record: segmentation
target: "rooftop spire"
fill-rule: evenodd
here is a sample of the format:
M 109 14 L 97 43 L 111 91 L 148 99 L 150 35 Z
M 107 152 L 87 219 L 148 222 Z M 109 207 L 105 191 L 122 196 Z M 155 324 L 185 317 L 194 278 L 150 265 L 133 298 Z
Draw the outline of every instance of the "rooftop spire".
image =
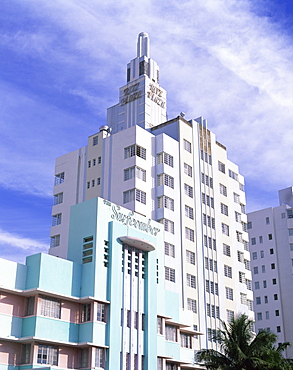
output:
M 150 56 L 150 44 L 148 34 L 144 32 L 142 32 L 138 35 L 137 50 L 137 57 L 145 56 L 149 58 Z

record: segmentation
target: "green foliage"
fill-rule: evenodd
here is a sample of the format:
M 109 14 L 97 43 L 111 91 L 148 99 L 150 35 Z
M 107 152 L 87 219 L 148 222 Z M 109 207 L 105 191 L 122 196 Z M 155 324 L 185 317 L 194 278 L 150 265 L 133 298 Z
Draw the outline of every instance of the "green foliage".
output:
M 217 341 L 220 347 L 220 351 L 209 349 L 200 350 L 197 354 L 198 361 L 203 363 L 210 370 L 288 370 L 293 369 L 293 360 L 288 360 L 283 357 L 282 352 L 291 344 L 287 342 L 276 345 L 277 335 L 267 330 L 261 330 L 257 335 L 252 331 L 253 323 L 245 314 L 241 314 L 229 323 L 222 322 L 222 329 L 219 329 L 213 339 Z

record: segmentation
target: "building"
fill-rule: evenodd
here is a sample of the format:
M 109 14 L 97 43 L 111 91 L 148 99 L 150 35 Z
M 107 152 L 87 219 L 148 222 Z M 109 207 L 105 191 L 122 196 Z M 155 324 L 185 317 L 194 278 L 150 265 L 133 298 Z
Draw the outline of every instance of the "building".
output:
M 293 343 L 292 300 L 293 302 L 293 188 L 291 187 L 279 191 L 279 206 L 248 213 L 248 228 L 250 240 L 251 262 L 251 268 L 253 275 L 253 279 L 255 322 L 256 330 L 263 329 L 268 329 L 278 334 L 278 341 L 281 342 L 287 341 Z M 293 348 L 291 347 L 286 350 L 286 355 L 289 359 L 293 357 Z
M 253 301 L 245 203 L 244 178 L 239 173 L 238 167 L 228 159 L 226 147 L 218 142 L 203 118 L 185 120 L 184 114 L 166 121 L 166 92 L 159 84 L 159 67 L 150 57 L 148 34 L 141 33 L 138 38 L 137 57 L 127 65 L 127 84 L 120 89 L 119 103 L 108 109 L 107 124 L 89 138 L 86 146 L 57 158 L 55 170 L 54 203 L 52 211 L 51 245 L 48 256 L 28 257 L 26 267 L 14 267 L 15 271 L 27 270 L 26 281 L 40 277 L 34 285 L 26 285 L 17 274 L 10 277 L 11 293 L 21 296 L 23 300 L 19 307 L 24 307 L 24 296 L 35 296 L 33 318 L 28 321 L 23 308 L 17 317 L 26 329 L 30 325 L 26 323 L 44 321 L 41 311 L 43 297 L 52 297 L 60 303 L 61 316 L 51 328 L 57 332 L 62 315 L 63 301 L 65 309 L 67 300 L 76 304 L 75 309 L 66 311 L 66 334 L 55 339 L 46 332 L 50 327 L 29 330 L 19 328 L 16 336 L 8 330 L 0 337 L 7 343 L 6 337 L 15 336 L 23 346 L 24 353 L 30 352 L 30 365 L 38 365 L 38 350 L 42 359 L 43 343 L 55 348 L 50 360 L 46 357 L 45 366 L 56 365 L 55 358 L 58 353 L 60 367 L 94 367 L 94 353 L 101 353 L 105 369 L 152 369 L 175 370 L 200 367 L 194 360 L 194 351 L 203 348 L 218 348 L 212 337 L 221 320 L 228 321 L 240 311 L 253 318 Z M 103 334 L 96 312 L 102 304 L 108 320 L 103 325 Z M 51 286 L 46 280 L 53 275 L 55 283 Z M 29 338 L 30 349 L 25 349 L 25 338 Z M 59 281 L 66 282 L 67 290 L 63 290 Z M 13 358 L 10 353 L 5 353 L 5 361 Z M 72 347 L 71 356 L 65 351 Z M 10 316 L 15 319 L 10 307 Z M 89 320 L 84 322 L 85 314 Z

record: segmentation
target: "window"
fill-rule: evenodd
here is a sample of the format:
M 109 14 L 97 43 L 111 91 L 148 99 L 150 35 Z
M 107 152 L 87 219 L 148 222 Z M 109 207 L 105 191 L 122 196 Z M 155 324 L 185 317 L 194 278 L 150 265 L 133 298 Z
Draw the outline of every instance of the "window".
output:
M 184 164 L 184 173 L 189 176 L 192 177 L 192 167 L 189 165 L 185 163 Z
M 242 191 L 246 190 L 244 188 L 244 184 L 239 183 L 239 189 Z
M 174 189 L 174 179 L 173 177 L 166 174 L 161 174 L 157 176 L 157 178 L 158 186 L 165 185 L 173 189 Z
M 174 211 L 174 200 L 171 198 L 164 195 L 159 197 L 158 198 L 158 208 L 166 208 L 171 210 Z
M 41 300 L 41 315 L 60 319 L 61 307 L 61 303 L 59 300 L 55 300 L 47 297 L 42 297 Z
M 235 221 L 237 222 L 241 222 L 241 213 L 235 211 Z
M 257 321 L 261 321 L 262 319 L 262 314 L 263 313 L 259 312 L 257 314 Z
M 278 326 L 276 328 L 277 333 L 280 333 L 281 332 L 281 328 L 282 327 Z
M 170 220 L 166 219 L 162 219 L 158 220 L 158 222 L 164 225 L 164 230 L 173 234 L 174 234 L 174 222 Z
M 251 244 L 254 245 L 256 244 L 256 238 L 254 237 L 252 238 L 251 239 Z
M 192 198 L 193 198 L 193 188 L 190 186 L 186 184 L 184 184 L 184 191 L 186 195 Z
M 237 257 L 239 262 L 243 263 L 244 261 L 244 253 L 240 251 L 237 251 Z
M 225 287 L 226 293 L 226 299 L 231 300 L 233 300 L 233 289 L 228 287 Z
M 192 336 L 188 334 L 182 333 L 180 335 L 181 347 L 186 348 L 192 349 Z
M 290 250 L 291 251 L 293 251 L 293 243 L 291 243 L 289 244 Z
M 239 282 L 245 284 L 246 283 L 245 274 L 244 272 L 239 271 Z
M 221 163 L 223 162 L 218 161 L 218 170 L 223 173 L 225 174 L 225 164 Z
M 103 303 L 97 303 L 97 321 L 104 322 L 106 322 L 106 305 Z
M 95 185 L 95 180 L 92 180 L 92 187 L 96 186 Z
M 96 348 L 95 353 L 95 367 L 99 367 L 103 369 L 105 368 L 105 349 L 103 348 Z
M 87 304 L 82 304 L 81 307 L 81 322 L 87 322 L 91 320 L 91 303 L 85 303 Z
M 258 266 L 254 266 L 256 267 L 253 267 L 253 272 L 254 274 L 258 274 L 259 273 L 258 268 Z
M 124 170 L 124 181 L 130 180 L 131 179 L 135 177 L 144 181 L 146 181 L 146 171 L 143 169 L 137 166 L 133 166 Z
M 260 285 L 258 281 L 254 283 L 255 285 L 255 290 L 256 290 L 260 289 Z
M 275 269 L 275 263 L 272 263 L 271 265 L 271 269 Z
M 90 187 L 90 181 L 88 181 L 87 184 L 87 189 L 91 188 Z
M 222 184 L 220 184 L 220 193 L 225 196 L 227 196 L 227 187 Z
M 266 269 L 265 270 L 265 265 L 262 265 L 262 273 L 265 273 Z
M 268 234 L 268 239 L 271 240 L 272 240 L 272 234 Z M 293 234 L 293 228 L 292 230 L 292 236 Z M 289 228 L 289 230 L 290 230 L 290 229 Z M 290 233 L 289 234 L 290 236 Z
M 186 275 L 187 279 L 187 286 L 195 289 L 196 288 L 196 284 L 195 277 L 196 276 L 189 274 Z
M 187 298 L 187 309 L 195 313 L 197 313 L 196 304 L 196 300 L 189 298 Z
M 138 189 L 133 189 L 123 192 L 123 204 L 128 203 L 135 200 L 141 203 L 146 204 L 146 193 Z M 134 197 L 135 195 L 135 199 Z
M 257 259 L 257 252 L 253 252 L 252 255 L 252 259 L 255 260 Z
M 276 294 L 274 294 L 274 300 L 278 300 L 278 295 Z
M 137 156 L 143 158 L 141 159 L 146 159 L 146 149 L 142 147 L 135 144 L 128 147 L 124 148 L 124 159 L 129 158 L 133 156 Z
M 228 236 L 229 236 L 229 226 L 226 224 L 222 223 L 222 233 Z
M 275 316 L 279 316 L 279 310 L 275 310 Z
M 98 144 L 98 136 L 94 136 L 93 139 L 93 146 L 99 145 Z
M 37 363 L 42 364 L 46 364 L 58 366 L 58 348 L 56 347 L 44 345 L 38 345 Z
M 161 317 L 157 317 L 157 333 L 162 335 L 163 333 L 163 318 Z
M 194 242 L 194 230 L 193 230 L 189 228 L 185 227 L 185 238 L 193 242 Z
M 228 310 L 226 310 L 227 314 L 227 322 L 231 323 L 233 321 L 234 317 L 234 311 Z
M 94 157 L 93 162 L 93 166 L 97 165 L 96 164 L 96 159 Z
M 240 196 L 238 194 L 234 193 L 233 192 L 234 202 L 240 204 Z
M 22 344 L 21 347 L 21 364 L 29 364 L 31 362 L 30 359 L 31 348 L 31 344 Z
M 175 269 L 169 268 L 170 267 L 165 267 L 165 280 L 167 280 L 175 283 Z
M 227 256 L 231 257 L 231 247 L 229 245 L 225 244 L 223 244 L 223 254 Z
M 80 361 L 80 366 L 81 368 L 85 368 L 88 367 L 89 355 L 89 348 L 83 348 L 82 350 L 81 348 Z
M 157 163 L 159 164 L 163 163 L 169 165 L 171 167 L 173 167 L 173 156 L 167 153 L 163 152 L 162 152 L 157 155 Z
M 177 327 L 176 327 L 172 325 L 166 325 L 165 328 L 165 337 L 167 341 L 170 341 L 177 342 Z
M 59 214 L 53 215 L 52 218 L 52 226 L 60 225 L 61 223 L 61 218 L 62 214 L 60 212 Z
M 275 285 L 277 284 L 277 282 L 276 278 L 273 278 L 272 280 L 272 284 Z
M 229 169 L 229 177 L 230 177 L 235 180 L 238 181 L 238 174 L 233 171 Z
M 167 255 L 171 257 L 175 257 L 175 247 L 174 245 L 167 242 L 164 242 L 165 250 L 165 255 Z
M 191 153 L 191 143 L 188 141 L 184 139 L 183 138 L 183 142 L 184 148 L 185 150 Z
M 98 159 L 98 164 L 101 164 L 101 156 L 99 156 Z
M 266 319 L 267 321 L 270 317 L 269 316 L 269 311 L 266 311 L 265 313 Z
M 50 248 L 56 247 L 60 245 L 60 235 L 54 235 L 56 236 L 52 236 L 50 239 Z
M 26 316 L 30 316 L 34 314 L 34 309 L 35 297 L 33 296 L 29 297 L 26 297 L 25 315 Z
M 186 250 L 186 261 L 191 264 L 195 265 L 195 253 L 188 250 Z
M 260 305 L 261 303 L 261 297 L 256 297 L 256 305 Z
M 101 178 L 99 178 L 101 177 L 97 178 L 97 185 L 100 185 L 101 183 Z
M 55 179 L 54 184 L 55 186 L 60 184 L 64 182 L 64 178 L 65 174 L 63 171 L 62 173 L 60 173 L 56 175 L 55 174 Z
M 88 164 L 88 168 L 91 168 L 91 161 L 89 159 Z
M 224 265 L 224 275 L 229 278 L 232 278 L 232 267 L 228 266 L 229 265 Z
M 266 225 L 270 224 L 270 220 L 269 217 L 266 217 Z
M 190 206 L 185 205 L 185 216 L 191 219 L 194 219 L 194 215 L 193 208 L 189 207 Z
M 245 282 L 248 290 L 252 290 L 252 281 L 248 279 L 246 279 Z
M 60 204 L 63 202 L 63 193 L 59 193 L 55 195 L 54 196 L 54 200 L 53 204 L 55 205 Z
M 221 213 L 227 216 L 228 216 L 228 206 L 222 203 L 221 204 Z
M 267 281 L 265 279 L 263 282 L 263 288 L 267 288 Z
M 247 229 L 252 229 L 252 222 L 250 221 L 248 221 L 247 225 Z

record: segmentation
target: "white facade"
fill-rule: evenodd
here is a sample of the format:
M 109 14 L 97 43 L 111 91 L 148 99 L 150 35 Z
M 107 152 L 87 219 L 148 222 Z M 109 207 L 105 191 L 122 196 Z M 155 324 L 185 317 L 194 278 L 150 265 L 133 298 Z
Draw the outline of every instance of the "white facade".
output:
M 89 137 L 87 146 L 57 159 L 56 166 L 57 184 L 54 189 L 54 195 L 62 194 L 60 204 L 53 206 L 52 216 L 59 215 L 60 224 L 51 228 L 52 247 L 49 254 L 67 258 L 68 228 L 70 206 L 98 196 L 164 224 L 165 272 L 165 285 L 168 290 L 179 293 L 182 315 L 190 321 L 190 326 L 204 334 L 196 339 L 195 349 L 217 346 L 211 339 L 213 333 L 220 325 L 220 319 L 226 321 L 241 311 L 253 317 L 252 307 L 253 301 L 249 263 L 248 238 L 246 230 L 244 179 L 239 173 L 238 167 L 227 158 L 226 148 L 216 141 L 215 135 L 207 128 L 207 122 L 201 118 L 188 121 L 180 116 L 166 122 L 166 93 L 158 84 L 158 66 L 149 57 L 149 40 L 145 33 L 139 35 L 137 56 L 128 66 L 128 84 L 120 89 L 120 103 L 108 110 L 108 126 L 102 126 L 100 132 Z M 143 92 L 126 99 L 123 94 L 130 96 L 139 90 L 127 90 L 138 83 Z M 140 61 L 149 62 L 149 67 L 144 66 L 138 73 Z M 151 84 L 152 94 L 147 94 Z
M 250 242 L 251 262 L 251 268 L 253 275 L 253 279 L 255 322 L 256 330 L 263 329 L 268 329 L 278 334 L 278 341 L 281 342 L 287 341 L 293 343 L 293 337 L 292 306 L 293 298 L 293 198 L 292 187 L 279 191 L 279 200 L 280 204 L 278 207 L 268 208 L 254 212 L 248 214 L 248 222 Z M 287 357 L 292 358 L 293 354 L 293 349 L 291 347 L 286 350 Z

